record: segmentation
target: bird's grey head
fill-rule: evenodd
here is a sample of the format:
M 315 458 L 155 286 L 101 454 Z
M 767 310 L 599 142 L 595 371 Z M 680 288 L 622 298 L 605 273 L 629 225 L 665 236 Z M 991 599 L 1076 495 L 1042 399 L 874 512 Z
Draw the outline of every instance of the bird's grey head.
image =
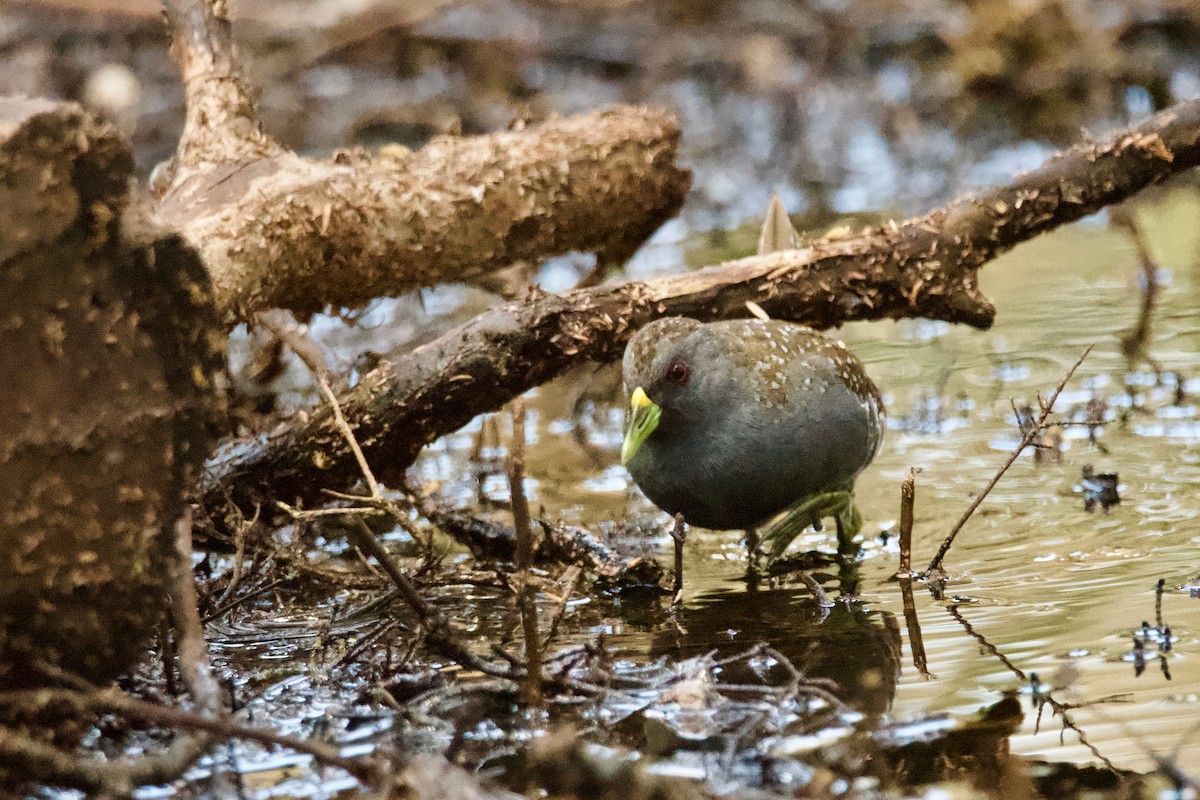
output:
M 720 367 L 721 342 L 712 329 L 693 319 L 672 317 L 657 320 L 643 327 L 632 339 L 626 349 L 623 361 L 623 376 L 627 398 L 640 387 L 653 402 L 662 408 L 664 420 L 700 421 L 708 414 L 725 412 L 738 395 L 737 381 L 727 370 Z

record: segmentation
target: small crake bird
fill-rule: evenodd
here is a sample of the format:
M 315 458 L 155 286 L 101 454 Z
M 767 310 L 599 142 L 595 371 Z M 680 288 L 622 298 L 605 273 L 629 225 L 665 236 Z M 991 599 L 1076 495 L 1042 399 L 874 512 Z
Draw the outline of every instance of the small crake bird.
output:
M 841 344 L 802 325 L 776 320 L 732 320 L 705 324 L 686 318 L 664 318 L 648 324 L 633 337 L 624 354 L 623 373 L 632 411 L 620 457 L 646 496 L 660 508 L 702 528 L 747 530 L 753 567 L 758 554 L 757 529 L 781 515 L 763 537 L 773 558 L 781 554 L 803 529 L 831 515 L 838 520 L 839 539 L 854 537 L 862 524 L 852 499 L 853 481 L 875 456 L 884 432 L 884 410 L 880 395 L 858 359 Z

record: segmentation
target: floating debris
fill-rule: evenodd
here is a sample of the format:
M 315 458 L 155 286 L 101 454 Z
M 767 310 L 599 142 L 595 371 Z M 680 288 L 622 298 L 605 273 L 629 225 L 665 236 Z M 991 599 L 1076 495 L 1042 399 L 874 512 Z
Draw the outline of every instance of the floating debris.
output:
M 1133 663 L 1135 677 L 1139 677 L 1144 673 L 1149 659 L 1154 657 L 1159 663 L 1160 669 L 1166 680 L 1171 680 L 1168 658 L 1174 643 L 1178 638 L 1173 634 L 1169 625 L 1164 622 L 1162 611 L 1162 599 L 1165 588 L 1165 578 L 1157 581 L 1155 597 L 1155 621 L 1154 625 L 1144 620 L 1139 628 L 1132 633 L 1132 651 L 1123 658 Z
M 1111 507 L 1120 504 L 1121 500 L 1119 493 L 1119 476 L 1117 472 L 1107 473 L 1097 473 L 1091 465 L 1084 465 L 1082 469 L 1081 485 L 1076 487 L 1076 491 L 1081 491 L 1084 496 L 1084 509 L 1090 514 L 1098 504 L 1107 513 Z

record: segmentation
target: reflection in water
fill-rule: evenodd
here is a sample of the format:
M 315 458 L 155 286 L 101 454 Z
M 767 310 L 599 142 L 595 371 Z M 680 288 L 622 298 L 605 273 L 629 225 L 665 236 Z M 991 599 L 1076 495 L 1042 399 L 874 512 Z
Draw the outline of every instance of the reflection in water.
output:
M 745 650 L 749 644 L 761 641 L 770 643 L 809 679 L 822 678 L 832 681 L 832 691 L 851 708 L 876 719 L 890 710 L 900 669 L 900 633 L 893 614 L 869 610 L 859 603 L 836 602 L 831 609 L 820 608 L 806 590 L 775 589 L 754 591 L 730 590 L 709 592 L 690 600 L 679 615 L 679 625 L 657 633 L 649 646 L 649 655 L 686 658 L 714 651 L 720 657 Z
M 886 762 L 889 769 L 903 776 L 905 781 L 917 784 L 953 779 L 967 780 L 976 789 L 1007 799 L 1038 796 L 1032 789 L 1029 767 L 1009 757 L 1008 738 L 1019 729 L 1023 716 L 1019 701 L 1011 694 L 969 720 L 943 731 L 923 732 L 916 726 L 899 726 L 882 732 L 876 737 L 885 747 Z

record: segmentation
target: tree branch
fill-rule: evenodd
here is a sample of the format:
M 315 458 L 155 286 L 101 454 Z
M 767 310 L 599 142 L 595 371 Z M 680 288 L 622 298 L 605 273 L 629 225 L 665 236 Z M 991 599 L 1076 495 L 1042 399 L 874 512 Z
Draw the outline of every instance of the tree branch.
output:
M 225 14 L 226 0 L 166 0 L 163 5 L 172 35 L 171 51 L 179 65 L 185 89 L 186 117 L 184 129 L 175 157 L 175 168 L 209 170 L 231 162 L 236 163 L 277 156 L 285 150 L 263 131 L 257 119 L 253 91 L 240 72 L 230 23 Z

